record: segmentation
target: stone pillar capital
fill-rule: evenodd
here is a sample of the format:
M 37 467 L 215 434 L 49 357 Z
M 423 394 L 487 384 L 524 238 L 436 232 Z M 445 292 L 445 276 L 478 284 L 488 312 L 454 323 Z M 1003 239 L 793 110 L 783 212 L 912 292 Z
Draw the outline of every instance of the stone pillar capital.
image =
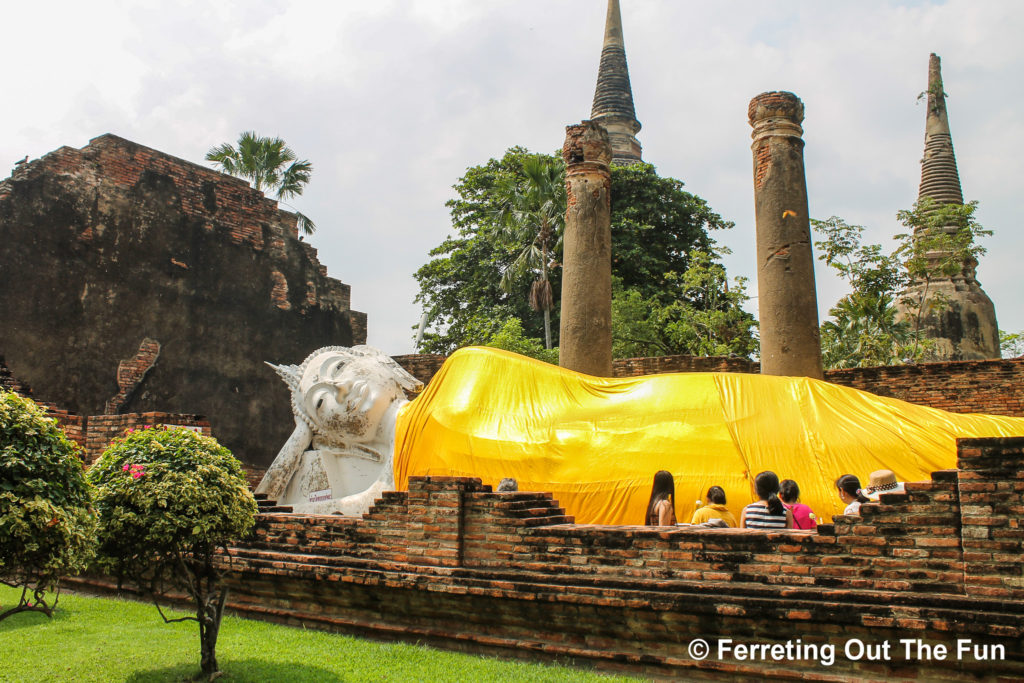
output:
M 755 146 L 760 139 L 769 136 L 783 136 L 802 140 L 802 129 L 801 124 L 804 118 L 804 107 L 802 101 L 793 93 L 782 91 L 764 92 L 753 98 L 748 105 L 748 122 L 753 127 L 752 136 Z

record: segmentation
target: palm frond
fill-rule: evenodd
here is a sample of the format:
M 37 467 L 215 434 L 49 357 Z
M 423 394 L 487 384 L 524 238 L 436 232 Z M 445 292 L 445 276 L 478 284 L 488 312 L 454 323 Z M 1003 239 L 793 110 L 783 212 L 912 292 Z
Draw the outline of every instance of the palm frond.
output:
M 305 185 L 309 182 L 313 168 L 311 163 L 307 160 L 295 161 L 281 174 L 278 189 L 277 195 L 279 199 L 286 199 L 302 194 Z
M 278 201 L 301 195 L 305 186 L 310 180 L 313 168 L 308 160 L 298 161 L 295 153 L 280 137 L 261 137 L 254 131 L 245 131 L 238 137 L 237 148 L 228 142 L 211 148 L 205 157 L 227 174 L 252 181 L 254 188 L 268 194 L 275 193 Z M 298 228 L 308 235 L 315 231 L 316 227 L 312 220 L 300 212 L 296 212 Z
M 316 226 L 310 218 L 301 212 L 296 211 L 295 214 L 297 218 L 297 225 L 300 231 L 301 231 L 306 235 L 312 235 L 316 230 Z

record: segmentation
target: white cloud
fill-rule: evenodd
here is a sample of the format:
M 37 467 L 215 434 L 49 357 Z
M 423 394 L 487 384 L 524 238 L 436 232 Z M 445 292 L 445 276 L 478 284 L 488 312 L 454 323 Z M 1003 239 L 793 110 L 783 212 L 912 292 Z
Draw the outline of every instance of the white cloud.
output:
M 542 152 L 560 148 L 565 126 L 588 116 L 603 34 L 604 3 L 581 0 L 321 2 L 21 3 L 6 14 L 3 43 L 22 66 L 6 71 L 9 106 L 0 111 L 0 162 L 41 155 L 64 144 L 78 146 L 107 131 L 200 163 L 207 148 L 248 129 L 281 136 L 316 167 L 313 181 L 297 205 L 321 226 L 313 241 L 331 274 L 352 286 L 353 307 L 369 314 L 369 341 L 394 354 L 411 351 L 411 328 L 419 319 L 412 274 L 449 231 L 445 202 L 462 171 L 518 143 Z M 966 196 L 980 200 L 982 220 L 996 231 L 978 271 L 1005 329 L 1024 329 L 1024 312 L 1013 270 L 1024 243 L 1015 200 L 1019 192 L 1024 131 L 1019 75 L 1024 69 L 1024 8 L 1015 2 L 811 3 L 774 2 L 682 3 L 666 0 L 622 0 L 625 39 L 645 156 L 664 174 L 678 177 L 737 227 L 719 238 L 736 250 L 727 262 L 733 274 L 753 276 L 753 207 L 747 102 L 765 89 L 792 89 L 806 102 L 806 162 L 812 216 L 838 215 L 870 227 L 873 240 L 886 242 L 895 230 L 895 213 L 915 200 L 925 118 L 914 97 L 926 87 L 928 52 L 941 54 L 951 123 Z M 843 292 L 834 278 L 819 270 L 819 296 L 823 311 Z

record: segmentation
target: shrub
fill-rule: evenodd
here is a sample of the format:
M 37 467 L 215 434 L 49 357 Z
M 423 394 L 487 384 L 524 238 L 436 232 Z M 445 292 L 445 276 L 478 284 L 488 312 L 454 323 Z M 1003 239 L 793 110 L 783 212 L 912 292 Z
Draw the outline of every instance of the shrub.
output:
M 95 520 L 92 513 L 90 490 L 86 482 L 78 448 L 35 402 L 11 392 L 0 390 L 0 582 L 22 589 L 19 604 L 0 614 L 0 620 L 19 612 L 29 610 L 40 611 L 50 616 L 59 596 L 60 576 L 82 572 L 94 554 L 96 539 Z M 50 590 L 55 593 L 51 604 L 46 597 Z
M 153 600 L 165 621 L 193 620 L 198 622 L 201 642 L 201 666 L 204 674 L 217 673 L 216 642 L 227 592 L 221 578 L 224 559 L 215 557 L 218 549 L 245 535 L 253 525 L 257 506 L 247 486 L 239 461 L 214 439 L 186 429 L 160 427 L 131 431 L 112 444 L 88 473 L 89 480 L 96 486 L 95 506 L 99 520 L 99 563 L 122 583 L 126 580 Z M 167 620 L 158 600 L 171 589 L 188 594 L 196 608 L 196 617 Z

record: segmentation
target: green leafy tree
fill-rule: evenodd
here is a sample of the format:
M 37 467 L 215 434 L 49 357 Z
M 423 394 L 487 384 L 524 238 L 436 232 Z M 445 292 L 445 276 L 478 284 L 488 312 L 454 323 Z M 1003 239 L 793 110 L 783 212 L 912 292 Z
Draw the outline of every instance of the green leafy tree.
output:
M 125 580 L 152 599 L 165 622 L 193 620 L 198 623 L 201 647 L 201 671 L 207 675 L 217 674 L 216 645 L 228 589 L 221 578 L 226 554 L 217 557 L 217 550 L 248 533 L 253 524 L 257 508 L 237 459 L 214 439 L 180 428 L 145 428 L 113 442 L 87 475 L 96 488 L 95 505 L 99 520 L 99 560 L 102 567 L 117 577 L 120 585 Z M 186 594 L 194 604 L 195 616 L 167 619 L 160 605 L 160 598 L 171 590 Z
M 885 254 L 880 244 L 862 244 L 864 226 L 847 224 L 843 219 L 834 216 L 824 221 L 812 220 L 813 227 L 824 239 L 815 243 L 821 259 L 849 284 L 851 292 L 843 296 L 829 312 L 831 319 L 821 323 L 822 362 L 827 369 L 897 364 L 907 357 L 917 359 L 922 346 L 915 344 L 910 323 L 897 320 L 898 313 L 895 303 L 897 292 L 908 280 L 897 253 Z
M 999 334 L 1001 354 L 1003 358 L 1016 358 L 1024 356 L 1024 332 L 1011 333 L 1000 330 Z
M 890 294 L 873 295 L 856 293 L 844 296 L 829 312 L 832 319 L 821 323 L 822 354 L 824 367 L 831 369 L 899 364 L 908 358 L 916 359 L 914 354 L 926 348 L 915 343 L 910 323 L 897 320 L 897 311 Z
M 974 201 L 964 204 L 940 204 L 926 197 L 914 204 L 911 209 L 898 211 L 897 218 L 910 232 L 896 235 L 899 245 L 893 255 L 901 261 L 907 282 L 918 286 L 909 290 L 901 300 L 913 327 L 915 347 L 920 349 L 922 323 L 930 316 L 942 310 L 949 304 L 941 294 L 932 290 L 931 286 L 937 278 L 947 278 L 976 267 L 978 259 L 987 250 L 978 243 L 979 238 L 991 235 L 992 231 L 983 228 L 974 217 L 979 202 Z
M 252 181 L 256 190 L 274 194 L 282 204 L 285 200 L 302 194 L 311 177 L 313 166 L 308 160 L 298 160 L 297 155 L 281 138 L 262 137 L 251 131 L 241 133 L 236 147 L 228 142 L 212 148 L 206 154 L 206 160 L 213 162 L 218 169 L 230 175 Z M 314 234 L 316 227 L 312 220 L 300 212 L 295 211 L 300 229 L 306 234 Z
M 96 525 L 91 506 L 91 495 L 77 446 L 69 441 L 61 429 L 35 403 L 12 392 L 0 390 L 0 582 L 22 590 L 19 602 L 0 614 L 0 620 L 23 611 L 40 611 L 50 617 L 59 597 L 60 577 L 83 571 L 95 552 Z M 54 592 L 52 603 L 48 594 Z
M 558 364 L 558 348 L 546 348 L 537 338 L 525 337 L 520 320 L 513 318 L 509 318 L 499 328 L 488 336 L 482 345 L 506 350 L 547 362 L 556 365 Z
M 947 305 L 942 296 L 930 288 L 936 279 L 949 277 L 975 265 L 984 248 L 977 244 L 977 239 L 992 232 L 980 227 L 974 218 L 977 202 L 966 204 L 938 204 L 926 197 L 909 210 L 899 211 L 896 218 L 910 231 L 895 236 L 897 247 L 887 254 L 879 244 L 862 244 L 864 227 L 850 224 L 835 216 L 824 221 L 812 220 L 813 228 L 823 239 L 814 243 L 821 259 L 849 284 L 851 291 L 840 299 L 828 314 L 833 318 L 821 324 L 823 362 L 826 368 L 858 367 L 895 364 L 906 360 L 917 361 L 929 356 L 934 344 L 922 336 L 922 320 Z M 903 315 L 898 311 L 897 303 L 902 304 Z
M 544 338 L 544 329 L 529 307 L 530 291 L 537 279 L 537 269 L 516 270 L 512 265 L 523 252 L 523 240 L 515 240 L 504 224 L 508 204 L 505 186 L 526 184 L 524 165 L 529 159 L 539 159 L 550 168 L 562 170 L 561 160 L 554 156 L 536 155 L 518 147 L 509 149 L 501 159 L 491 159 L 485 164 L 470 168 L 454 187 L 458 197 L 448 202 L 455 234 L 430 252 L 431 260 L 415 273 L 421 289 L 416 300 L 422 304 L 432 325 L 420 345 L 420 352 L 448 353 L 461 346 L 481 342 L 481 328 L 493 333 L 512 317 L 520 321 L 525 338 Z M 714 243 L 707 232 L 732 226 L 711 210 L 703 200 L 684 191 L 681 181 L 660 177 L 649 163 L 612 167 L 612 269 L 622 291 L 637 290 L 642 299 L 655 299 L 665 306 L 681 301 L 701 309 L 709 301 L 685 285 L 681 276 L 689 267 L 693 251 L 711 252 Z M 554 302 L 551 309 L 552 347 L 557 346 L 558 295 L 561 276 L 561 221 L 557 223 L 547 274 Z M 564 211 L 564 182 L 558 180 L 559 202 Z
M 528 300 L 531 308 L 543 312 L 545 348 L 550 350 L 552 346 L 550 312 L 553 306 L 553 294 L 548 274 L 553 252 L 560 249 L 566 210 L 566 192 L 564 182 L 564 165 L 557 160 L 541 156 L 528 156 L 522 162 L 522 178 L 507 175 L 499 180 L 496 189 L 500 204 L 498 236 L 512 243 L 526 245 L 502 275 L 499 286 L 506 293 L 515 292 L 519 281 L 527 274 L 537 274 L 530 287 Z
M 752 316 L 741 308 L 747 300 L 744 278 L 736 278 L 730 288 L 724 267 L 708 252 L 694 250 L 691 254 L 691 265 L 680 275 L 670 271 L 665 274 L 667 284 L 683 296 L 666 303 L 659 292 L 645 297 L 640 288 L 624 288 L 620 279 L 614 279 L 612 307 L 613 356 L 617 358 L 683 354 L 707 356 L 728 355 L 748 356 L 758 349 L 753 329 L 756 324 Z

